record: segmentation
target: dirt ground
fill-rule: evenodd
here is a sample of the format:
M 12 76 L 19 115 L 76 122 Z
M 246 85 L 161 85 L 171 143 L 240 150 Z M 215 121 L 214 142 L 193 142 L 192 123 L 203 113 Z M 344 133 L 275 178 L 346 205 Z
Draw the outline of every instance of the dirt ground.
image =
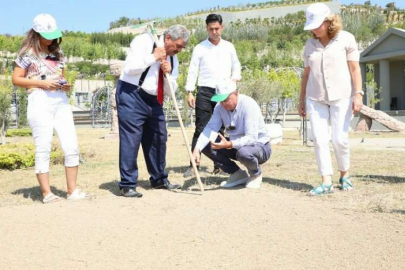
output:
M 47 205 L 40 203 L 40 193 L 32 168 L 13 171 L 0 171 L 0 269 L 405 269 L 405 136 L 389 133 L 351 134 L 352 156 L 352 177 L 356 190 L 349 192 L 337 191 L 331 195 L 315 198 L 306 196 L 307 191 L 319 182 L 313 147 L 303 146 L 297 132 L 287 132 L 281 145 L 273 146 L 273 157 L 263 167 L 263 185 L 258 191 L 239 188 L 224 190 L 218 186 L 227 176 L 210 174 L 212 163 L 203 158 L 201 176 L 205 184 L 206 192 L 199 192 L 194 178 L 183 179 L 182 173 L 187 169 L 188 158 L 179 129 L 169 129 L 167 168 L 172 182 L 183 184 L 183 189 L 176 192 L 150 189 L 146 170 L 141 153 L 139 191 L 145 195 L 140 199 L 131 199 L 118 196 L 118 139 L 103 140 L 106 130 L 78 130 L 78 134 L 85 163 L 80 167 L 79 182 L 81 188 L 94 194 L 92 200 L 73 202 L 65 201 Z M 65 182 L 62 165 L 53 165 L 51 173 L 51 181 L 54 193 L 65 196 Z M 10 138 L 11 143 L 30 142 L 33 138 Z M 192 134 L 191 128 L 188 132 L 190 139 Z M 337 183 L 337 174 L 333 177 Z

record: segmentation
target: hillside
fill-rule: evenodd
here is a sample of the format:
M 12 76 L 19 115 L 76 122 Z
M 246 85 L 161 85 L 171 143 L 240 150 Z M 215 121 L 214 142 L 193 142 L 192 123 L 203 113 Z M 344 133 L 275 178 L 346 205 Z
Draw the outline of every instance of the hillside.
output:
M 274 4 L 264 5 L 267 3 L 249 4 L 245 6 L 221 8 L 217 9 L 212 9 L 191 13 L 191 15 L 187 14 L 176 18 L 191 20 L 195 19 L 204 21 L 207 15 L 211 13 L 217 13 L 221 14 L 225 23 L 240 21 L 245 21 L 246 19 L 269 18 L 274 18 L 276 19 L 284 17 L 288 14 L 293 14 L 301 11 L 305 11 L 308 6 L 313 3 L 310 1 L 289 1 L 296 4 L 291 4 L 288 2 L 284 3 L 283 1 L 278 4 Z M 120 19 L 114 22 L 109 25 L 126 24 L 125 26 L 108 29 L 107 33 L 113 33 L 138 34 L 145 31 L 145 27 L 134 28 L 133 25 L 139 23 L 139 20 L 122 17 Z M 333 13 L 340 13 L 341 5 L 339 1 L 331 1 L 329 2 L 323 2 L 330 8 Z
M 284 6 L 276 6 L 265 8 L 252 9 L 237 11 L 228 11 L 220 10 L 215 12 L 221 14 L 225 23 L 230 22 L 234 22 L 239 20 L 244 22 L 246 19 L 263 18 L 280 18 L 285 16 L 288 14 L 292 14 L 296 13 L 300 11 L 305 11 L 308 6 L 313 3 L 309 3 L 305 4 L 301 4 Z M 332 13 L 340 13 L 341 4 L 338 0 L 333 2 L 325 2 L 326 5 L 331 9 Z M 205 20 L 206 16 L 213 11 L 187 16 L 184 18 L 193 19 L 200 19 Z

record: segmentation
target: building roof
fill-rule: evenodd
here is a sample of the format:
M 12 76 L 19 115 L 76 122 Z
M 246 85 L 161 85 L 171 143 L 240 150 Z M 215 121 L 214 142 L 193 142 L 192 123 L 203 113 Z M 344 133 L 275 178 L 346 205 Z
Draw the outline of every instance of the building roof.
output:
M 360 63 L 375 63 L 381 60 L 389 60 L 394 61 L 401 60 L 405 60 L 405 30 L 397 28 L 391 28 L 382 35 L 382 36 L 373 43 L 360 54 Z

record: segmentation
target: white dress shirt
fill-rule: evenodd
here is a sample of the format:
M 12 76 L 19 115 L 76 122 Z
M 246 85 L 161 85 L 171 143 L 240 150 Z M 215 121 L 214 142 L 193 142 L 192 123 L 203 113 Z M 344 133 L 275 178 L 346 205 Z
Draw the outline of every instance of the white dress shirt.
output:
M 139 85 L 139 81 L 143 72 L 150 66 L 148 73 L 146 76 L 141 88 L 151 95 L 157 95 L 158 78 L 160 67 L 160 62 L 155 60 L 155 58 L 152 52 L 154 42 L 152 34 L 147 33 L 136 36 L 130 45 L 130 50 L 127 56 L 120 78 L 120 80 L 127 82 L 134 85 Z M 175 92 L 177 89 L 177 80 L 179 63 L 176 54 L 173 58 L 173 64 L 171 78 L 173 89 Z M 170 90 L 166 79 L 164 76 L 164 93 L 170 97 Z M 158 46 L 163 46 L 163 37 L 161 35 Z M 170 56 L 167 56 L 167 59 L 170 63 Z
M 193 51 L 186 84 L 185 88 L 188 93 L 194 91 L 198 76 L 198 86 L 202 86 L 215 88 L 217 83 L 216 83 L 218 79 L 231 78 L 237 80 L 241 80 L 241 66 L 233 44 L 225 40 L 221 39 L 217 45 L 213 44 L 207 39 L 197 45 Z
M 218 132 L 223 124 L 230 137 L 230 141 L 232 142 L 233 148 L 238 149 L 244 146 L 253 145 L 257 142 L 264 144 L 268 143 L 270 140 L 270 136 L 266 128 L 260 108 L 256 101 L 250 97 L 239 93 L 238 98 L 238 102 L 236 108 L 232 111 L 225 110 L 221 103 L 218 103 L 215 108 L 212 116 L 208 123 L 199 137 L 196 146 L 200 151 L 204 149 L 209 142 L 211 131 Z M 229 129 L 230 126 L 234 127 L 234 131 Z

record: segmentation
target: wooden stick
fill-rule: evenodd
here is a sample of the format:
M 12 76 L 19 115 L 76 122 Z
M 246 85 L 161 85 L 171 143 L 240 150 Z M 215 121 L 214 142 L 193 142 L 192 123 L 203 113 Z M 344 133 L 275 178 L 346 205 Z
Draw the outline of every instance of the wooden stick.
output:
M 189 142 L 183 123 L 181 116 L 175 96 L 173 88 L 171 81 L 171 77 L 169 73 L 165 73 L 166 78 L 168 82 L 169 87 L 171 96 L 176 112 L 177 116 L 181 129 L 186 146 L 192 165 L 198 184 L 201 191 L 202 192 L 204 191 L 204 187 L 201 181 L 199 173 L 194 159 L 191 150 Z M 155 28 L 154 28 L 153 24 L 150 24 L 151 31 L 156 45 L 158 48 L 158 39 Z

